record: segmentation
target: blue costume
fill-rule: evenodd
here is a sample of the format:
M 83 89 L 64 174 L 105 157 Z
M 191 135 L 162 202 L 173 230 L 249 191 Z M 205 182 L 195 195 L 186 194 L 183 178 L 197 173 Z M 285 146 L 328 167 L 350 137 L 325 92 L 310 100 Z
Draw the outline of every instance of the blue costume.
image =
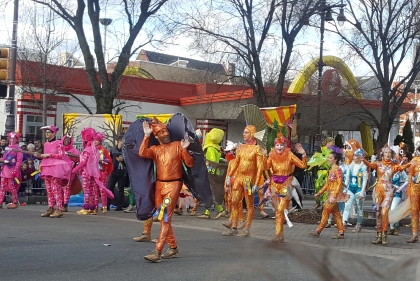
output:
M 363 215 L 363 204 L 366 194 L 366 189 L 368 178 L 367 166 L 363 162 L 359 163 L 353 161 L 350 165 L 345 177 L 345 183 L 347 187 L 347 191 L 346 192 L 349 196 L 349 200 L 345 204 L 343 215 L 343 222 L 347 223 L 350 212 L 353 205 L 355 206 L 356 210 L 357 218 L 357 222 L 355 232 L 360 232 Z
M 407 186 L 407 182 L 408 178 L 407 174 L 404 170 L 400 172 L 396 172 L 393 176 L 392 181 L 393 186 L 396 188 L 393 199 L 391 205 L 390 210 L 393 210 L 396 206 L 400 204 L 402 200 L 402 194 L 405 190 Z M 396 223 L 390 224 L 390 234 L 393 235 L 398 235 L 399 233 L 399 224 L 398 222 Z

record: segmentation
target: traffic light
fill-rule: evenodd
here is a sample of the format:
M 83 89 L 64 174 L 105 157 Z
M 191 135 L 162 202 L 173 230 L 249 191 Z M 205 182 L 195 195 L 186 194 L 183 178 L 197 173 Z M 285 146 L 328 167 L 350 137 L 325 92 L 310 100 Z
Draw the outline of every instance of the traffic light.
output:
M 9 53 L 10 53 L 8 48 L 0 48 L 0 81 L 4 81 L 8 79 L 9 57 Z

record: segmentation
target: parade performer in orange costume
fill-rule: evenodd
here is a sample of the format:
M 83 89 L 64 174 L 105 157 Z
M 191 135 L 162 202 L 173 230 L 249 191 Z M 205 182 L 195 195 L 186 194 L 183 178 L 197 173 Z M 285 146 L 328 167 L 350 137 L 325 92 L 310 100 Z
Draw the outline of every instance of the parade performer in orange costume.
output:
M 341 214 L 338 207 L 338 202 L 345 202 L 349 195 L 342 193 L 343 173 L 339 165 L 342 160 L 342 152 L 337 146 L 331 146 L 327 149 L 331 151 L 328 157 L 328 163 L 331 167 L 328 172 L 328 176 L 326 182 L 321 190 L 315 194 L 315 198 L 319 197 L 326 191 L 328 192 L 328 196 L 325 204 L 323 209 L 321 221 L 318 227 L 315 231 L 311 231 L 309 234 L 318 238 L 328 222 L 329 215 L 332 214 L 335 220 L 337 225 L 338 235 L 331 236 L 334 239 L 344 239 L 344 228 Z
M 420 204 L 420 157 L 416 156 L 413 160 L 409 172 L 409 184 L 407 189 L 410 200 L 411 219 L 412 237 L 406 243 L 417 243 L 418 241 L 419 220 Z M 418 146 L 415 153 L 419 154 L 420 150 L 420 146 Z
M 270 182 L 271 194 L 273 194 L 272 200 L 272 204 L 275 208 L 276 225 L 275 236 L 272 242 L 275 243 L 280 243 L 284 242 L 283 229 L 285 218 L 285 210 L 287 210 L 290 203 L 290 198 L 291 194 L 288 194 L 288 187 L 291 187 L 291 183 L 293 178 L 292 174 L 294 170 L 295 166 L 306 170 L 307 164 L 306 151 L 302 148 L 296 152 L 302 154 L 302 160 L 295 156 L 287 146 L 287 139 L 279 134 L 276 139 L 274 144 L 274 148 L 270 153 L 267 160 L 267 170 L 272 170 L 272 176 L 268 181 Z
M 249 125 L 244 128 L 243 136 L 246 143 L 238 147 L 236 156 L 236 160 L 233 164 L 232 168 L 226 179 L 226 184 L 230 187 L 231 178 L 235 176 L 235 181 L 231 189 L 232 195 L 231 203 L 232 215 L 232 228 L 222 234 L 225 236 L 250 236 L 250 229 L 254 213 L 254 195 L 252 191 L 253 187 L 257 185 L 262 175 L 264 163 L 264 157 L 258 145 L 256 145 L 256 140 L 254 136 L 256 129 L 254 125 Z M 239 234 L 237 229 L 238 225 L 239 213 L 242 207 L 242 201 L 245 196 L 247 208 L 247 215 L 244 231 Z
M 143 122 L 144 137 L 139 150 L 140 157 L 152 159 L 156 166 L 156 181 L 155 204 L 158 209 L 158 213 L 164 213 L 164 217 L 160 220 L 161 226 L 159 237 L 154 251 L 144 257 L 147 261 L 160 262 L 162 258 L 170 258 L 179 256 L 179 252 L 176 242 L 174 232 L 172 228 L 171 221 L 174 209 L 177 202 L 183 184 L 182 177 L 182 173 L 183 169 L 182 162 L 188 167 L 192 167 L 194 163 L 193 157 L 188 153 L 187 148 L 190 143 L 186 140 L 171 142 L 168 130 L 165 125 L 159 122 L 155 122 L 151 124 L 152 128 L 150 127 L 148 121 Z M 160 145 L 148 147 L 149 139 L 152 132 L 158 139 Z M 170 247 L 166 253 L 161 255 L 163 248 L 167 242 Z
M 410 163 L 402 166 L 392 162 L 392 160 L 395 156 L 395 152 L 390 147 L 383 147 L 381 154 L 382 162 L 370 162 L 360 155 L 359 158 L 370 168 L 376 170 L 377 178 L 378 180 L 373 192 L 373 198 L 376 210 L 376 217 L 377 235 L 376 240 L 372 241 L 373 244 L 381 244 L 385 245 L 388 244 L 387 236 L 388 226 L 389 224 L 388 215 L 394 194 L 394 188 L 392 182 L 393 174 L 398 171 L 402 171 L 410 167 Z

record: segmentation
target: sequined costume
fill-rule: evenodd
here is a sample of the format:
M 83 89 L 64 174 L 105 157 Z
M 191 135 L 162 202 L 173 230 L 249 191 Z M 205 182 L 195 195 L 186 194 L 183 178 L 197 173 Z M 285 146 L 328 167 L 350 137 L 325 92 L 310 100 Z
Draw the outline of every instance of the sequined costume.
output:
M 148 147 L 149 140 L 150 136 L 145 136 L 141 144 L 139 151 L 140 157 L 152 159 L 156 166 L 156 181 L 155 202 L 156 208 L 164 208 L 166 213 L 165 218 L 160 220 L 161 226 L 159 237 L 156 246 L 156 251 L 157 255 L 153 261 L 160 260 L 160 255 L 165 244 L 168 243 L 171 249 L 177 249 L 177 246 L 173 229 L 171 223 L 173 212 L 179 196 L 182 186 L 182 170 L 183 172 L 182 161 L 188 167 L 192 167 L 195 162 L 187 150 L 181 147 L 181 142 L 175 141 L 166 144 L 162 144 L 155 146 Z M 163 124 L 159 124 L 153 127 L 153 133 L 156 135 L 160 130 L 167 129 Z M 163 205 L 165 201 L 169 201 L 169 205 Z M 149 260 L 147 255 L 145 258 Z
M 275 221 L 276 225 L 274 242 L 284 242 L 283 232 L 283 228 L 285 220 L 285 213 L 284 211 L 288 209 L 290 202 L 291 194 L 288 194 L 288 187 L 291 188 L 291 183 L 293 178 L 292 174 L 296 166 L 304 170 L 307 166 L 307 158 L 304 154 L 301 161 L 289 148 L 284 148 L 280 153 L 275 149 L 272 150 L 269 155 L 267 161 L 267 169 L 273 173 L 270 179 L 270 185 L 272 197 L 271 201 L 275 209 Z M 282 142 L 282 139 L 286 141 L 284 137 L 276 139 L 275 143 Z
M 236 231 L 238 224 L 240 210 L 242 209 L 242 201 L 245 196 L 247 211 L 244 232 L 239 235 L 242 236 L 249 236 L 250 232 L 249 232 L 254 214 L 254 195 L 252 191 L 253 186 L 256 186 L 261 178 L 264 166 L 264 159 L 260 149 L 255 140 L 254 135 L 256 131 L 255 126 L 247 126 L 244 131 L 244 137 L 247 131 L 251 134 L 251 139 L 244 139 L 248 142 L 242 145 L 237 148 L 236 159 L 232 166 L 232 170 L 228 173 L 228 179 L 235 177 L 235 180 L 231 188 L 231 202 L 232 214 L 231 218 L 232 222 L 232 229 Z M 233 235 L 230 233 L 225 233 L 222 235 Z
M 339 234 L 344 234 L 344 229 L 342 219 L 342 217 L 338 208 L 338 197 L 342 192 L 343 176 L 342 171 L 338 166 L 329 170 L 327 180 L 323 188 L 317 193 L 321 195 L 327 190 L 328 194 L 327 199 L 323 209 L 321 221 L 316 230 L 317 233 L 321 233 L 324 228 L 327 224 L 329 215 L 332 214 L 335 220 L 337 225 L 337 229 Z
M 377 183 L 374 188 L 373 193 L 373 200 L 375 205 L 376 213 L 376 224 L 378 233 L 377 238 L 373 243 L 376 244 L 387 244 L 387 232 L 389 223 L 388 219 L 388 215 L 394 193 L 394 188 L 392 184 L 392 177 L 395 172 L 404 170 L 410 166 L 410 163 L 402 166 L 392 162 L 390 158 L 386 160 L 383 156 L 382 162 L 374 162 L 372 163 L 363 158 L 363 161 L 368 167 L 376 171 L 377 179 Z M 391 151 L 392 149 L 386 148 L 387 151 Z
M 19 144 L 20 134 L 14 132 L 8 133 L 8 138 L 9 144 L 6 148 L 5 152 L 3 156 L 0 160 L 5 160 L 9 163 L 3 163 L 2 168 L 1 174 L 0 195 L 0 208 L 2 208 L 5 195 L 6 192 L 10 192 L 12 196 L 12 203 L 7 207 L 10 209 L 14 209 L 18 207 L 18 193 L 19 183 L 21 176 L 21 166 L 23 159 L 23 154 L 19 152 L 12 151 L 12 149 L 16 149 L 20 150 Z
M 409 184 L 407 189 L 410 200 L 411 220 L 411 225 L 412 235 L 411 239 L 407 240 L 408 243 L 414 243 L 418 242 L 419 219 L 420 205 L 420 157 L 415 157 L 413 165 L 410 167 L 408 180 Z

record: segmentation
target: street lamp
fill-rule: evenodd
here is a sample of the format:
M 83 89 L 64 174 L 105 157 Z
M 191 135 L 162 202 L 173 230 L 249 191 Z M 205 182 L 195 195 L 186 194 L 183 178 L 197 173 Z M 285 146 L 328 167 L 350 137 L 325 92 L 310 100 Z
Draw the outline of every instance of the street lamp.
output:
M 108 18 L 101 18 L 103 19 L 99 19 L 100 22 L 103 26 L 104 24 L 104 47 L 103 45 L 104 50 L 103 52 L 105 57 L 105 54 L 107 54 L 106 44 L 107 32 L 107 26 L 111 24 L 112 23 L 112 19 Z M 108 58 L 105 59 L 108 61 Z
M 320 40 L 320 54 L 318 64 L 318 76 L 317 99 L 317 117 L 316 122 L 317 120 L 316 127 L 317 131 L 316 132 L 314 146 L 314 151 L 319 151 L 321 146 L 321 132 L 322 134 L 321 127 L 321 105 L 322 83 L 322 75 L 324 63 L 323 60 L 323 45 L 324 41 L 325 21 L 333 21 L 332 12 L 332 8 L 340 8 L 340 12 L 337 18 L 338 23 L 341 27 L 346 20 L 344 13 L 344 9 L 343 9 L 346 4 L 343 4 L 343 1 L 339 4 L 332 5 L 326 4 L 326 0 L 323 0 L 321 5 L 319 9 L 320 11 L 321 20 L 320 33 L 321 33 Z

